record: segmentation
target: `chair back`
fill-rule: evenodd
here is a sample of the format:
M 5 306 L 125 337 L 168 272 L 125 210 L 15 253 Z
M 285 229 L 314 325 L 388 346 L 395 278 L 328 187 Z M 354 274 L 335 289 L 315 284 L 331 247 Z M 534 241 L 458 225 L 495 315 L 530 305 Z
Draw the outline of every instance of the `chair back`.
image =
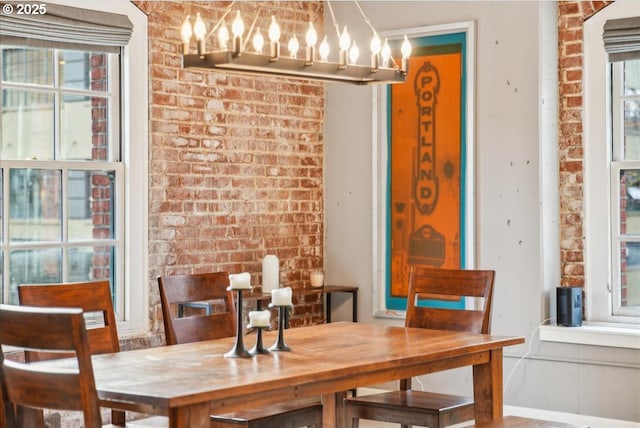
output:
M 467 270 L 434 268 L 420 265 L 411 265 L 410 272 L 405 326 L 410 327 L 459 331 L 488 334 L 490 329 L 492 298 L 495 272 L 491 270 Z M 463 297 L 483 298 L 480 309 L 455 309 L 420 306 L 417 301 L 425 298 L 440 300 L 456 301 Z
M 77 370 L 52 370 L 27 363 L 22 363 L 6 360 L 0 351 L 0 376 L 3 381 L 5 400 L 15 405 L 18 410 L 18 422 L 20 423 L 21 409 L 48 409 L 82 411 L 86 428 L 102 427 L 99 404 L 94 380 L 90 349 L 82 310 L 65 308 L 41 308 L 22 306 L 0 305 L 0 345 L 51 352 L 61 352 L 73 354 L 77 361 Z
M 81 308 L 85 314 L 90 314 L 90 321 L 87 333 L 92 354 L 112 353 L 120 350 L 116 323 L 109 281 L 103 281 L 46 284 L 32 284 L 22 285 L 18 287 L 19 300 L 21 305 L 41 307 Z M 60 355 L 53 355 L 40 353 L 26 352 L 24 357 L 29 361 L 35 361 L 53 358 L 60 358 Z
M 171 345 L 234 336 L 235 332 L 235 317 L 236 311 L 232 292 L 227 289 L 229 285 L 229 276 L 227 272 L 212 272 L 208 273 L 158 276 L 158 282 L 166 340 L 167 345 Z M 193 302 L 210 301 L 221 301 L 221 309 L 210 314 L 190 316 L 178 318 L 176 305 Z

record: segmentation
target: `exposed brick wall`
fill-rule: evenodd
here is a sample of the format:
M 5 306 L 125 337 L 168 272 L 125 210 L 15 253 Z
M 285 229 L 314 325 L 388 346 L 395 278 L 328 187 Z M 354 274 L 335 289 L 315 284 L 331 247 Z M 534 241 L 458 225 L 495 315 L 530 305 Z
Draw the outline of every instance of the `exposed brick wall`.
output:
M 212 271 L 251 272 L 253 285 L 260 285 L 262 258 L 267 254 L 276 254 L 281 260 L 281 283 L 294 288 L 308 286 L 308 270 L 321 268 L 323 263 L 323 146 L 324 90 L 320 83 L 181 68 L 180 26 L 185 17 L 201 13 L 209 28 L 222 16 L 229 2 L 150 2 L 135 2 L 148 15 L 149 31 L 150 148 L 149 155 L 149 223 L 150 313 L 153 331 L 160 331 L 161 321 L 156 275 Z M 265 35 L 269 16 L 276 15 L 282 29 L 283 55 L 293 30 L 302 42 L 310 19 L 318 30 L 322 30 L 323 6 L 318 2 L 276 2 L 261 2 L 264 21 L 260 26 Z M 322 321 L 322 302 L 316 299 L 310 302 L 296 302 L 291 320 L 293 326 Z M 239 2 L 247 29 L 255 14 L 257 2 Z M 229 29 L 233 13 L 226 18 Z
M 560 244 L 561 266 L 561 286 L 584 286 L 584 234 L 583 147 L 583 23 L 590 17 L 612 1 L 559 1 L 558 6 L 559 80 L 559 152 L 560 186 Z

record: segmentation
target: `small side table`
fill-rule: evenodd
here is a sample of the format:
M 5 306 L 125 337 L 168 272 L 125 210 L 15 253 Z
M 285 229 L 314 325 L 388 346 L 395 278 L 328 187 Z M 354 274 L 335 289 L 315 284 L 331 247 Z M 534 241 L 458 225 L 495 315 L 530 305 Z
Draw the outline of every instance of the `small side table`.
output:
M 326 285 L 322 287 L 316 287 L 297 289 L 293 292 L 294 296 L 302 296 L 318 294 L 323 294 L 325 298 L 325 315 L 327 324 L 331 322 L 331 314 L 332 310 L 331 303 L 331 297 L 333 293 L 351 293 L 352 297 L 352 321 L 357 322 L 358 315 L 357 313 L 358 303 L 357 299 L 358 293 L 358 287 L 352 286 L 330 285 Z
M 352 296 L 352 321 L 357 322 L 358 316 L 357 312 L 358 304 L 358 287 L 354 286 L 328 285 L 321 287 L 317 287 L 301 288 L 293 290 L 293 296 L 303 297 L 309 295 L 316 295 L 320 294 L 324 296 L 325 314 L 326 323 L 330 323 L 332 316 L 331 297 L 333 293 L 350 293 Z M 256 301 L 257 310 L 263 310 L 263 302 L 269 302 L 272 294 L 255 291 L 245 293 L 244 301 Z M 204 309 L 207 315 L 212 313 L 212 302 L 204 301 L 183 303 L 178 305 L 178 316 L 182 316 L 185 307 Z

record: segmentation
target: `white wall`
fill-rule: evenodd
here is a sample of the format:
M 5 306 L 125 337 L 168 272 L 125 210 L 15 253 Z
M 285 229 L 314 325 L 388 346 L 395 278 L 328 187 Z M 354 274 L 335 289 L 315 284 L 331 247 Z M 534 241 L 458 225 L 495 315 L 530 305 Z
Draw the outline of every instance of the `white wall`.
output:
M 549 291 L 559 284 L 559 257 L 557 223 L 556 32 L 555 2 L 438 2 L 362 1 L 361 5 L 374 26 L 380 31 L 472 20 L 476 21 L 476 267 L 497 270 L 492 330 L 496 334 L 530 336 L 548 315 Z M 326 199 L 326 260 L 327 284 L 356 284 L 360 287 L 359 318 L 361 322 L 402 325 L 402 321 L 373 317 L 373 248 L 372 113 L 370 88 L 328 83 L 325 133 Z M 517 366 L 505 390 L 505 404 L 621 419 L 640 421 L 640 352 L 631 350 L 539 342 L 535 331 L 529 356 Z M 461 370 L 422 377 L 426 389 L 471 394 L 471 370 Z M 349 23 L 349 30 L 364 53 L 370 35 L 353 2 L 331 2 L 340 24 Z M 527 352 L 529 344 L 505 350 L 505 382 L 519 358 Z M 336 299 L 336 319 L 350 319 L 350 301 Z M 325 33 L 335 35 L 330 14 L 325 10 Z

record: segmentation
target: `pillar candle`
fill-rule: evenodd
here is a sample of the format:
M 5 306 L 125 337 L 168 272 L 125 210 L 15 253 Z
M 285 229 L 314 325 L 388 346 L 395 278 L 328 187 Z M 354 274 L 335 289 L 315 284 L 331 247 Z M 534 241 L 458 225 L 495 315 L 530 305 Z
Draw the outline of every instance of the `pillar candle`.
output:
M 230 285 L 231 289 L 237 290 L 242 289 L 251 289 L 251 275 L 247 272 L 236 274 L 230 274 L 229 277 Z
M 270 324 L 270 310 L 264 310 L 260 311 L 249 311 L 249 318 L 251 326 L 256 327 L 268 327 Z
M 272 291 L 272 305 L 277 306 L 288 306 L 292 304 L 292 291 L 290 287 L 286 287 L 284 288 L 277 288 Z
M 312 271 L 310 274 L 310 283 L 312 287 L 322 287 L 324 282 L 324 275 L 322 271 Z
M 275 255 L 266 255 L 263 260 L 262 269 L 262 291 L 265 293 L 270 293 L 275 289 L 279 287 L 279 258 Z

